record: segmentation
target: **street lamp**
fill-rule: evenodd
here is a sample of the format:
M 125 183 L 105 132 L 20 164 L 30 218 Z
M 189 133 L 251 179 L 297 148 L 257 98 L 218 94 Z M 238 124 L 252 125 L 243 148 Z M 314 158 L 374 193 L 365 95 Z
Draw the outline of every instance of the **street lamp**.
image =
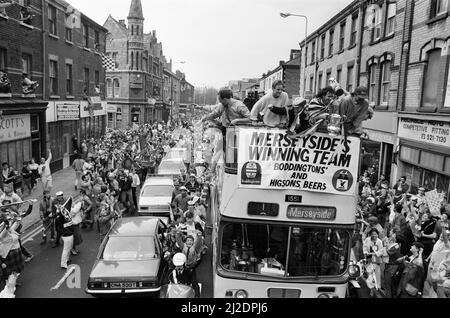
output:
M 308 33 L 308 17 L 304 15 L 295 14 L 289 13 L 280 13 L 280 16 L 283 18 L 287 18 L 291 16 L 300 17 L 300 18 L 304 18 L 306 22 L 305 31 L 305 38 L 304 43 L 305 41 L 304 48 L 305 53 L 304 64 L 304 82 L 306 79 L 306 63 L 307 59 L 306 52 L 307 41 Z M 304 95 L 306 91 L 306 86 L 305 84 L 304 91 Z M 300 81 L 300 85 L 302 84 Z

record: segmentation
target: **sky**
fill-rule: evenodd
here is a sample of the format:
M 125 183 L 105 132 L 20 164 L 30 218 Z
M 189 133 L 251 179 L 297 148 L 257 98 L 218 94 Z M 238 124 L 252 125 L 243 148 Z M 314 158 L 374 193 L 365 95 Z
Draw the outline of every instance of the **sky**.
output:
M 171 57 L 174 62 L 186 62 L 182 64 L 173 63 L 173 72 L 177 69 L 185 73 L 188 81 L 196 87 L 206 86 L 219 88 L 227 85 L 228 81 L 246 78 L 259 78 L 266 72 L 277 67 L 280 61 L 288 61 L 291 49 L 299 49 L 299 43 L 305 38 L 305 20 L 297 17 L 281 18 L 279 12 L 287 12 L 306 15 L 309 19 L 308 30 L 309 34 L 318 28 L 353 1 L 351 0 L 141 0 L 144 14 L 144 29 L 146 33 L 156 30 L 158 41 L 163 43 L 163 53 L 169 61 Z M 70 4 L 102 26 L 110 13 L 117 20 L 127 18 L 131 0 L 67 0 Z

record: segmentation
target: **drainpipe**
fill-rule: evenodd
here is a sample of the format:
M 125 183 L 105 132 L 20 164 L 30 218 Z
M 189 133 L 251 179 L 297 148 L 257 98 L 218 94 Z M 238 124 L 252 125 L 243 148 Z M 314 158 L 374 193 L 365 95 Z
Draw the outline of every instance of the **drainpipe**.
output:
M 42 13 L 41 17 L 42 21 L 42 64 L 43 77 L 42 78 L 42 98 L 45 102 L 47 100 L 46 95 L 46 87 L 47 89 L 46 82 L 46 42 L 45 19 L 45 11 L 46 13 L 45 6 L 46 0 L 41 0 L 42 7 L 41 9 Z M 45 120 L 41 127 L 45 127 L 44 131 L 41 134 L 41 141 L 45 141 L 41 145 L 41 157 L 47 156 L 47 133 L 48 129 L 47 122 L 45 114 L 44 116 Z
M 361 0 L 360 3 L 360 10 L 361 14 L 360 25 L 360 29 L 359 40 L 357 58 L 357 66 L 356 79 L 357 77 L 356 87 L 360 86 L 360 82 L 361 64 L 361 59 L 362 53 L 364 29 L 365 27 L 366 9 L 365 0 Z

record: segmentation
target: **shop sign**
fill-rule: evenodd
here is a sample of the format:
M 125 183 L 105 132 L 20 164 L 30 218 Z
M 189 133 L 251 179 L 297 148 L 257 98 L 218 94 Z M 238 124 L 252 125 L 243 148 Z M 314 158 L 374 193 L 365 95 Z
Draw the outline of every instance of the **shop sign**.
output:
M 109 103 L 106 107 L 106 111 L 109 113 L 116 113 L 117 111 L 117 106 L 115 105 L 109 105 Z
M 407 118 L 401 118 L 399 126 L 398 135 L 401 138 L 415 141 L 419 141 L 425 143 L 445 147 L 450 148 L 450 122 L 432 121 L 422 120 Z
M 106 111 L 107 103 L 106 101 L 101 101 L 100 98 L 90 98 L 88 102 L 84 101 L 81 102 L 80 109 L 80 117 L 83 118 L 95 116 L 99 116 L 106 115 Z
M 5 115 L 0 118 L 0 143 L 8 142 L 10 141 L 23 139 L 31 137 L 30 114 L 21 114 L 19 115 Z
M 60 121 L 65 121 L 78 120 L 80 117 L 80 109 L 79 104 L 71 103 L 64 103 L 60 104 L 56 104 L 57 120 Z
M 383 143 L 395 144 L 395 139 L 393 135 L 381 132 L 370 130 L 366 130 L 370 140 L 378 142 Z
M 317 134 L 296 140 L 290 139 L 285 130 L 270 129 L 241 128 L 239 137 L 238 154 L 238 187 L 278 190 L 298 190 L 352 196 L 356 191 L 359 161 L 360 142 L 358 138 L 350 137 L 346 141 L 338 137 L 331 137 L 325 134 Z

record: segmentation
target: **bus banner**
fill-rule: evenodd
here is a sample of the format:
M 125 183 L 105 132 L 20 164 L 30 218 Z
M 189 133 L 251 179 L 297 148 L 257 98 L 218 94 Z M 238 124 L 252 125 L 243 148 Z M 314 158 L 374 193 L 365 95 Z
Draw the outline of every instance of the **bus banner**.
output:
M 326 134 L 316 134 L 300 139 L 290 139 L 285 130 L 273 129 L 266 129 L 244 128 L 240 130 L 238 149 L 238 181 L 240 187 L 279 190 L 298 190 L 351 196 L 356 193 L 356 189 L 358 174 L 360 146 L 360 139 L 355 137 L 348 137 L 346 141 L 343 137 L 332 137 Z

